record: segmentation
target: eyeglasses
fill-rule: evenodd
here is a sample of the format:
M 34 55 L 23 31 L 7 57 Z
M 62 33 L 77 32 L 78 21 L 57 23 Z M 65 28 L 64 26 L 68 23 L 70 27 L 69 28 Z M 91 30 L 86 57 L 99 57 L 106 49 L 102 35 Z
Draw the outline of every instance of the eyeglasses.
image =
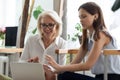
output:
M 47 23 L 49 24 L 44 23 L 40 23 L 41 27 L 46 28 L 48 27 L 49 29 L 53 29 L 56 24 L 54 23 Z

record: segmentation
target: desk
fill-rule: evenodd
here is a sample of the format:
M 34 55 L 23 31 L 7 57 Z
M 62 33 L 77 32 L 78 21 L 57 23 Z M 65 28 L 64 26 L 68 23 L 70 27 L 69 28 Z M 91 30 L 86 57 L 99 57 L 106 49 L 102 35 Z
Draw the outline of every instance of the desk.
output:
M 8 57 L 8 76 L 10 76 L 10 55 L 11 55 L 22 52 L 23 50 L 23 48 L 12 48 L 8 47 L 10 48 L 0 48 L 0 56 L 3 55 Z

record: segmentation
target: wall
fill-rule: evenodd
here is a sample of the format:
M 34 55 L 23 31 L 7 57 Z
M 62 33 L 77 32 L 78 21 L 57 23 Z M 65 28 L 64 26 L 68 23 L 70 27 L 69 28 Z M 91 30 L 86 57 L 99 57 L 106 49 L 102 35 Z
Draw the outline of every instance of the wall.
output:
M 18 25 L 18 21 L 20 13 L 21 15 L 22 6 L 21 8 L 22 1 L 20 0 L 0 0 L 0 11 L 1 9 L 0 16 L 0 26 L 14 26 Z

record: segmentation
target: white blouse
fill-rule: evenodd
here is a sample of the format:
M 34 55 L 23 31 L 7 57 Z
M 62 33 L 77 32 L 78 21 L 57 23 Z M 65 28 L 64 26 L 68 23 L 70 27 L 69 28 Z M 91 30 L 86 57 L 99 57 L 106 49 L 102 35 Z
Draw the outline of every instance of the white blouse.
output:
M 45 47 L 42 40 L 41 41 L 41 37 L 37 34 L 36 35 L 29 37 L 27 41 L 22 54 L 20 60 L 23 60 L 21 61 L 26 60 L 27 60 L 34 57 L 38 56 L 40 61 L 41 62 L 47 64 L 47 61 L 45 60 L 45 56 L 43 55 L 47 54 L 51 56 L 57 61 L 57 54 L 55 54 L 55 50 L 58 49 L 65 49 L 66 47 L 66 42 L 63 38 L 59 37 L 57 37 L 53 43 L 49 45 L 50 46 L 45 49 Z M 64 64 L 66 63 L 66 55 L 65 54 L 61 54 L 59 57 L 59 64 L 63 65 Z

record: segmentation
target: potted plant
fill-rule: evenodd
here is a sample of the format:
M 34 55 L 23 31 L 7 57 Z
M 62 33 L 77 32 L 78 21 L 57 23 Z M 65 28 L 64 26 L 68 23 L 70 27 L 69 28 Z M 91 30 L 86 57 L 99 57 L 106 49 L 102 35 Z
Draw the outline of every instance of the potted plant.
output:
M 71 36 L 72 35 L 68 34 L 68 40 L 70 40 L 74 42 L 78 40 L 76 39 L 79 39 L 80 44 L 82 40 L 82 35 L 81 37 L 82 32 L 82 28 L 80 24 L 81 23 L 76 23 L 75 28 L 76 32 L 75 30 L 75 33 L 72 33 L 75 35 Z
M 37 20 L 38 17 L 40 13 L 42 13 L 44 11 L 42 7 L 39 5 L 39 7 L 38 5 L 34 11 L 33 10 L 33 15 L 36 20 Z M 37 28 L 33 29 L 32 33 L 35 34 L 37 30 Z
M 4 27 L 0 27 L 0 46 L 4 46 L 5 40 L 5 36 L 6 28 Z

